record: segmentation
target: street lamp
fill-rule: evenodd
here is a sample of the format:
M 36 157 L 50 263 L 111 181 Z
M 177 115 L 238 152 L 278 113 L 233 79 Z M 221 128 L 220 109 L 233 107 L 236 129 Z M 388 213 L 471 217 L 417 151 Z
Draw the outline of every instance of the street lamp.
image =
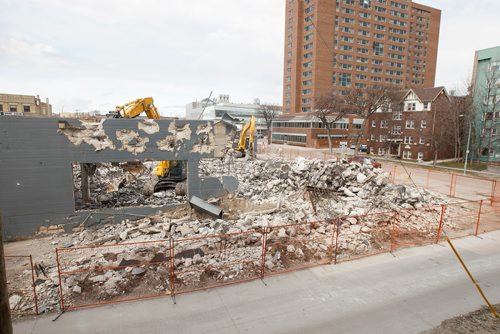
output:
M 467 170 L 468 156 L 470 152 L 469 150 L 471 133 L 472 123 L 472 121 L 470 121 L 469 124 L 468 138 L 467 142 L 465 159 L 464 166 L 464 175 L 466 175 Z M 459 115 L 459 117 L 463 117 L 466 115 Z

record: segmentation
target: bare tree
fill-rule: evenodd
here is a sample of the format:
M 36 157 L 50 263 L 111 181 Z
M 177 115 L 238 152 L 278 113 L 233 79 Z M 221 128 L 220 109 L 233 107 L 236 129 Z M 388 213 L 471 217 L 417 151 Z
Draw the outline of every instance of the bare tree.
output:
M 496 118 L 496 113 L 500 108 L 500 101 L 499 86 L 498 82 L 499 78 L 499 70 L 498 66 L 491 66 L 486 73 L 486 82 L 484 88 L 483 101 L 481 101 L 485 107 L 481 110 L 482 123 L 480 141 L 480 155 L 487 155 L 487 161 L 489 161 L 492 150 L 492 144 L 497 141 L 492 138 L 494 135 L 494 131 L 495 127 L 498 122 Z
M 455 119 L 452 108 L 453 108 L 452 104 L 447 97 L 439 97 L 433 101 L 433 116 L 431 140 L 431 147 L 434 154 L 434 158 L 433 165 L 435 166 L 439 157 L 442 156 L 447 155 L 448 152 L 453 150 L 456 145 L 452 139 L 455 135 L 455 128 L 459 125 L 455 124 Z
M 362 117 L 363 121 L 361 128 L 356 138 L 355 147 L 356 153 L 358 150 L 360 141 L 364 134 L 366 122 L 376 111 L 390 103 L 388 92 L 393 90 L 382 86 L 381 86 L 372 86 L 372 87 L 352 89 L 345 99 L 345 103 L 352 112 Z
M 472 126 L 474 114 L 474 106 L 472 92 L 472 86 L 470 82 L 467 82 L 466 93 L 460 96 L 456 96 L 454 91 L 450 92 L 452 113 L 454 128 L 454 155 L 455 159 L 461 159 L 461 153 L 466 150 L 467 140 L 470 128 L 472 132 Z
M 315 113 L 316 117 L 320 120 L 323 126 L 327 131 L 327 136 L 329 148 L 329 152 L 332 153 L 332 148 L 331 131 L 335 123 L 341 119 L 350 112 L 348 108 L 342 108 L 342 105 L 336 97 L 332 95 L 325 95 L 315 99 Z
M 272 140 L 271 135 L 272 137 L 272 123 L 274 119 L 278 114 L 281 108 L 277 105 L 271 104 L 260 104 L 258 108 L 258 114 L 262 116 L 262 118 L 264 118 L 266 125 L 268 141 L 269 146 L 271 144 Z

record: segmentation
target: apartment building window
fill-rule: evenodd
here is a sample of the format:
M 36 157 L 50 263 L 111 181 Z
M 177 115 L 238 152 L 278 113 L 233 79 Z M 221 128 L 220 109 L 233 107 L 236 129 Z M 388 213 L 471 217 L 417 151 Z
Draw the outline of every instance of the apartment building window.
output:
M 409 111 L 415 111 L 416 109 L 416 103 L 407 103 L 406 106 L 406 110 Z
M 392 1 L 391 0 L 390 4 L 392 7 L 399 8 L 404 10 L 408 9 L 408 5 L 407 5 L 400 3 Z
M 376 128 L 376 121 L 374 120 L 372 120 L 372 127 L 375 128 Z
M 383 40 L 385 37 L 385 35 L 380 33 L 375 33 L 374 36 L 375 38 Z
M 406 120 L 406 129 L 414 129 L 414 121 L 412 120 Z
M 312 71 L 306 71 L 302 73 L 304 77 L 308 77 L 312 76 Z
M 381 79 L 383 78 L 374 76 L 370 78 L 372 79 L 371 80 L 375 82 L 380 82 L 383 80 Z
M 376 140 L 375 137 L 376 139 L 375 135 L 376 134 L 371 134 L 370 139 L 371 141 L 375 141 Z
M 385 142 L 387 138 L 387 136 L 382 134 L 379 136 L 379 141 L 381 142 Z
M 370 32 L 365 30 L 360 29 L 358 32 L 358 34 L 364 36 L 368 37 L 370 36 Z
M 360 12 L 359 15 L 360 17 L 369 19 L 371 18 L 371 14 L 364 12 Z
M 423 156 L 424 156 L 423 152 L 418 152 L 417 159 L 419 160 L 423 160 Z
M 420 144 L 424 145 L 425 143 L 425 138 L 424 137 L 420 137 L 419 140 L 419 144 Z
M 343 22 L 347 24 L 354 24 L 355 22 L 356 21 L 352 18 L 347 17 L 343 17 L 342 19 L 342 23 Z
M 343 0 L 344 4 L 353 5 L 355 4 L 355 0 Z
M 311 107 L 302 107 L 302 112 L 310 112 L 311 111 Z
M 345 60 L 351 61 L 352 60 L 352 56 L 351 55 L 347 55 L 343 54 L 344 55 L 340 55 L 340 59 Z
M 371 24 L 369 22 L 363 21 L 359 21 L 359 26 L 361 26 L 366 28 L 370 28 Z
M 367 72 L 368 71 L 368 67 L 363 65 L 357 65 L 356 68 L 356 70 L 364 72 Z
M 305 22 L 312 22 L 314 18 L 314 14 L 309 16 L 308 15 L 305 19 Z
M 401 126 L 393 126 L 391 133 L 394 135 L 400 135 L 401 133 Z
M 377 65 L 383 65 L 383 61 L 378 59 L 372 59 L 372 64 Z
M 312 12 L 314 10 L 315 6 L 313 5 L 311 5 L 311 6 L 305 9 L 305 13 L 308 14 Z
M 426 128 L 427 126 L 427 121 L 425 120 L 421 120 L 421 128 Z
M 423 105 L 423 109 L 425 110 L 429 110 L 429 103 L 428 102 L 424 102 Z
M 364 54 L 367 54 L 369 52 L 368 49 L 364 48 L 357 48 L 357 52 Z
M 355 14 L 355 10 L 348 8 L 344 8 L 342 9 L 344 13 L 349 14 Z
M 368 58 L 364 57 L 356 57 L 356 61 L 362 63 L 368 63 Z
M 371 0 L 360 0 L 360 5 L 362 8 L 369 9 L 371 8 Z
M 358 130 L 362 128 L 362 124 L 353 124 L 353 129 L 358 129 Z
M 405 136 L 404 139 L 404 143 L 407 144 L 413 144 L 413 137 L 411 136 Z
M 381 22 L 385 22 L 385 17 L 377 15 L 375 16 L 375 20 Z
M 394 111 L 393 116 L 393 120 L 401 120 L 402 118 L 402 112 L 400 111 Z
M 354 29 L 352 28 L 346 27 L 342 27 L 342 32 L 354 34 Z
M 380 128 L 387 128 L 387 120 L 381 120 L 380 124 Z
M 304 50 L 307 50 L 312 48 L 313 47 L 313 43 L 309 43 L 309 44 L 304 45 Z
M 364 45 L 368 45 L 369 43 L 369 41 L 364 39 L 358 39 L 357 42 L 358 40 L 358 44 Z
M 302 101 L 303 104 L 306 104 L 311 102 L 311 99 L 309 98 L 303 98 Z
M 23 105 L 23 112 L 30 112 L 31 110 L 30 109 L 30 105 Z
M 352 65 L 348 64 L 340 64 L 340 68 L 349 70 L 352 69 Z
M 312 92 L 312 90 L 310 89 L 304 89 L 306 90 L 302 90 L 302 94 L 307 95 L 307 94 L 311 94 Z
M 403 159 L 411 159 L 412 156 L 411 151 L 403 151 Z
M 366 80 L 367 76 L 362 74 L 356 74 L 356 78 L 359 80 Z
M 11 105 L 13 104 L 9 105 L 9 111 L 12 112 L 17 112 L 17 105 Z
M 385 26 L 378 24 L 376 24 L 375 27 L 376 30 L 385 31 Z
M 375 42 L 373 44 L 373 50 L 375 55 L 378 56 L 383 56 L 384 54 L 384 45 L 383 43 Z
M 342 45 L 341 48 L 341 50 L 348 51 L 352 51 L 353 49 L 353 47 L 351 46 L 346 45 Z
M 351 74 L 349 73 L 340 73 L 339 78 L 339 85 L 345 87 L 350 87 L 351 85 Z
M 304 80 L 306 81 L 302 81 L 303 86 L 310 86 L 312 85 L 312 81 L 310 80 Z
M 312 61 L 308 61 L 310 62 L 303 63 L 303 67 L 306 68 L 312 67 Z
M 384 13 L 386 12 L 386 8 L 381 7 L 377 6 L 375 6 L 375 10 L 380 13 Z
M 306 35 L 304 38 L 305 41 L 309 41 L 309 40 L 313 39 L 314 35 L 314 33 L 309 33 L 311 34 Z
M 349 124 L 344 122 L 336 122 L 333 124 L 333 128 L 338 129 L 347 129 L 349 128 Z
M 305 27 L 304 30 L 305 31 L 307 32 L 313 30 L 314 26 L 313 25 L 309 25 Z
M 303 58 L 304 56 L 304 60 L 305 59 L 311 58 L 313 56 L 313 52 L 309 52 L 305 54 L 304 54 Z

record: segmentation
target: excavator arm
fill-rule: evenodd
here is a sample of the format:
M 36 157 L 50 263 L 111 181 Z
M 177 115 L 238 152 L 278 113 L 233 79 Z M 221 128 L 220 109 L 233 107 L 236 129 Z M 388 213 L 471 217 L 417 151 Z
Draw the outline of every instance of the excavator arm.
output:
M 245 152 L 250 149 L 251 155 L 252 156 L 253 156 L 253 152 L 255 132 L 255 124 L 256 124 L 254 115 L 251 119 L 245 126 L 244 126 L 241 132 L 240 137 L 237 148 L 235 150 L 240 152 L 242 157 L 245 156 Z M 249 138 L 248 145 L 247 144 L 247 134 L 249 134 Z
M 115 110 L 115 114 L 117 117 L 130 118 L 137 118 L 140 114 L 145 113 L 149 119 L 160 119 L 160 115 L 157 109 L 154 104 L 154 101 L 152 97 L 143 97 L 127 103 L 121 106 L 116 106 Z M 170 167 L 170 161 L 162 161 L 154 168 L 154 172 L 159 178 L 164 177 L 168 174 Z

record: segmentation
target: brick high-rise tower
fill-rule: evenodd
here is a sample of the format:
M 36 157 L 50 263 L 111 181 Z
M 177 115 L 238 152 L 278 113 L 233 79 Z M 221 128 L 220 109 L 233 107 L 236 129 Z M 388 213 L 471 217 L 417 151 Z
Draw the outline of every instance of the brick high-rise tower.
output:
M 284 77 L 283 114 L 290 114 L 314 111 L 314 98 L 333 92 L 338 95 L 346 94 L 348 88 L 362 88 L 372 85 L 395 86 L 401 88 L 434 87 L 441 12 L 440 10 L 405 0 L 286 0 L 286 11 Z

